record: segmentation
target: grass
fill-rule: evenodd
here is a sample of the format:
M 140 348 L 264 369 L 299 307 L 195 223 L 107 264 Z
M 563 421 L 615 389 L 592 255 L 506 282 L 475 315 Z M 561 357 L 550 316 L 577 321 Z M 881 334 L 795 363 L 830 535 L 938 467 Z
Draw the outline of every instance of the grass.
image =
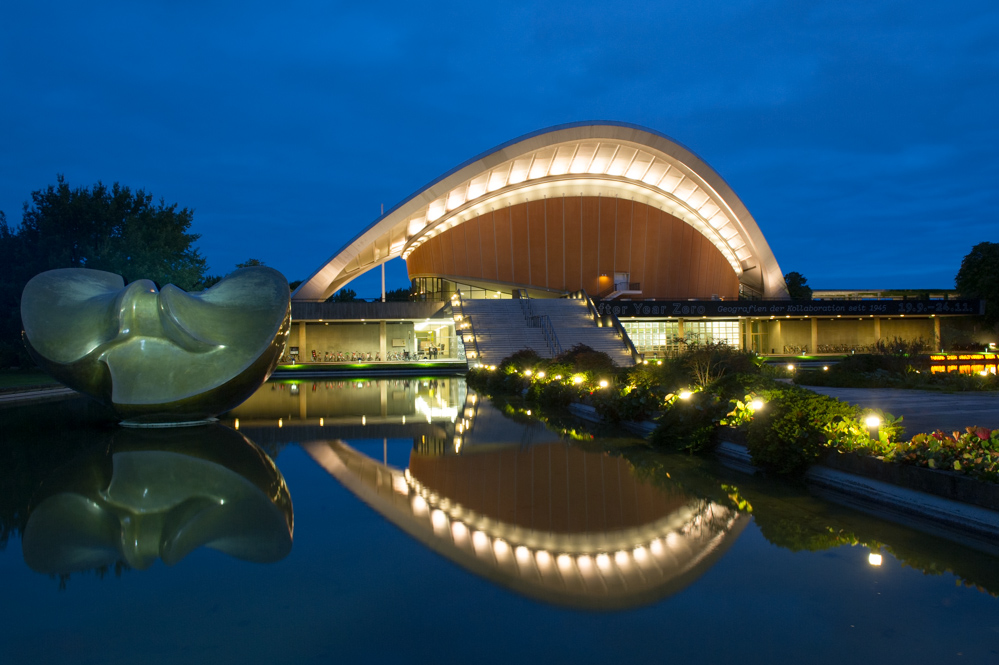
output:
M 35 369 L 30 370 L 6 370 L 0 371 L 0 391 L 7 391 L 33 387 L 59 385 L 57 381 L 45 373 Z

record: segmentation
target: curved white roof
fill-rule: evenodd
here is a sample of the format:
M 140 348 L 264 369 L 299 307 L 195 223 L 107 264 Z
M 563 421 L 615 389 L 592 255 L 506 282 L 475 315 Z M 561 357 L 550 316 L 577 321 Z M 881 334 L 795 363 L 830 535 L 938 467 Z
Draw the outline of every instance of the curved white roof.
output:
M 343 247 L 296 289 L 291 298 L 300 301 L 324 300 L 354 278 L 395 257 L 407 258 L 410 252 L 430 238 L 498 206 L 519 203 L 544 196 L 579 195 L 624 196 L 662 209 L 686 222 L 711 241 L 727 259 L 741 281 L 769 298 L 787 298 L 782 272 L 756 222 L 728 184 L 710 166 L 681 144 L 658 132 L 630 124 L 599 122 L 562 125 L 520 137 L 467 161 L 397 205 Z

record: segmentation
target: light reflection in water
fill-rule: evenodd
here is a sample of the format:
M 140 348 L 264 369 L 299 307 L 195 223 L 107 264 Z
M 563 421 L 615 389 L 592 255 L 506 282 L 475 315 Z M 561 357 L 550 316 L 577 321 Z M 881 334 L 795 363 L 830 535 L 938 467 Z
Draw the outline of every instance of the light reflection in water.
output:
M 91 447 L 94 452 L 53 471 L 34 496 L 21 541 L 25 563 L 38 572 L 60 575 L 124 563 L 130 568 L 146 569 L 159 559 L 172 566 L 198 547 L 209 547 L 240 559 L 262 563 L 278 561 L 288 555 L 292 547 L 293 515 L 290 496 L 283 478 L 270 458 L 242 434 L 217 424 L 195 428 L 146 430 L 118 428 L 108 433 L 107 443 Z

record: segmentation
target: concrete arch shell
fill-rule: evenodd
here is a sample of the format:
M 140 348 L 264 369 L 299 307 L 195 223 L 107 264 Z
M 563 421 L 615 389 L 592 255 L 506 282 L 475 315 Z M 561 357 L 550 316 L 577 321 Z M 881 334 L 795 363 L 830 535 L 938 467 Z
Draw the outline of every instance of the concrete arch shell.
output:
M 366 271 L 398 256 L 405 259 L 439 235 L 498 208 L 562 196 L 605 197 L 634 201 L 657 209 L 683 222 L 710 244 L 723 259 L 723 266 L 741 283 L 766 298 L 788 297 L 781 270 L 754 218 L 720 175 L 688 149 L 663 134 L 631 124 L 599 122 L 563 125 L 520 137 L 467 161 L 403 201 L 354 238 L 309 277 L 291 296 L 296 301 L 321 301 Z

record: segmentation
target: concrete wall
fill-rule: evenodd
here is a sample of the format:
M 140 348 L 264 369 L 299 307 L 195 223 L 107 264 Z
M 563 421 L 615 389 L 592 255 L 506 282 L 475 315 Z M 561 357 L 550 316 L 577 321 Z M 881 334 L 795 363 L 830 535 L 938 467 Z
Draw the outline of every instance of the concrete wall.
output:
M 306 325 L 306 335 L 305 348 L 300 348 L 300 358 L 310 362 L 312 349 L 321 355 L 327 352 L 357 352 L 370 353 L 373 358 L 380 348 L 379 322 L 365 323 L 320 323 L 296 324 L 296 326 Z M 413 322 L 386 322 L 386 349 L 388 354 L 410 351 L 411 355 L 415 351 L 414 328 Z M 293 329 L 290 345 L 295 346 L 299 337 Z M 393 346 L 393 340 L 403 340 L 404 346 Z
M 784 353 L 784 346 L 791 346 L 808 347 L 811 352 L 811 323 L 807 320 L 775 320 L 768 322 L 769 328 L 769 348 L 767 352 L 773 351 L 778 354 Z
M 876 323 L 874 319 L 817 319 L 818 346 L 838 346 L 859 347 L 873 344 L 877 340 L 876 329 Z M 817 349 L 809 349 L 813 352 L 817 352 Z
M 932 345 L 934 338 L 934 324 L 932 319 L 891 318 L 881 320 L 881 339 L 890 339 L 897 337 L 907 340 L 915 340 L 921 337 Z

